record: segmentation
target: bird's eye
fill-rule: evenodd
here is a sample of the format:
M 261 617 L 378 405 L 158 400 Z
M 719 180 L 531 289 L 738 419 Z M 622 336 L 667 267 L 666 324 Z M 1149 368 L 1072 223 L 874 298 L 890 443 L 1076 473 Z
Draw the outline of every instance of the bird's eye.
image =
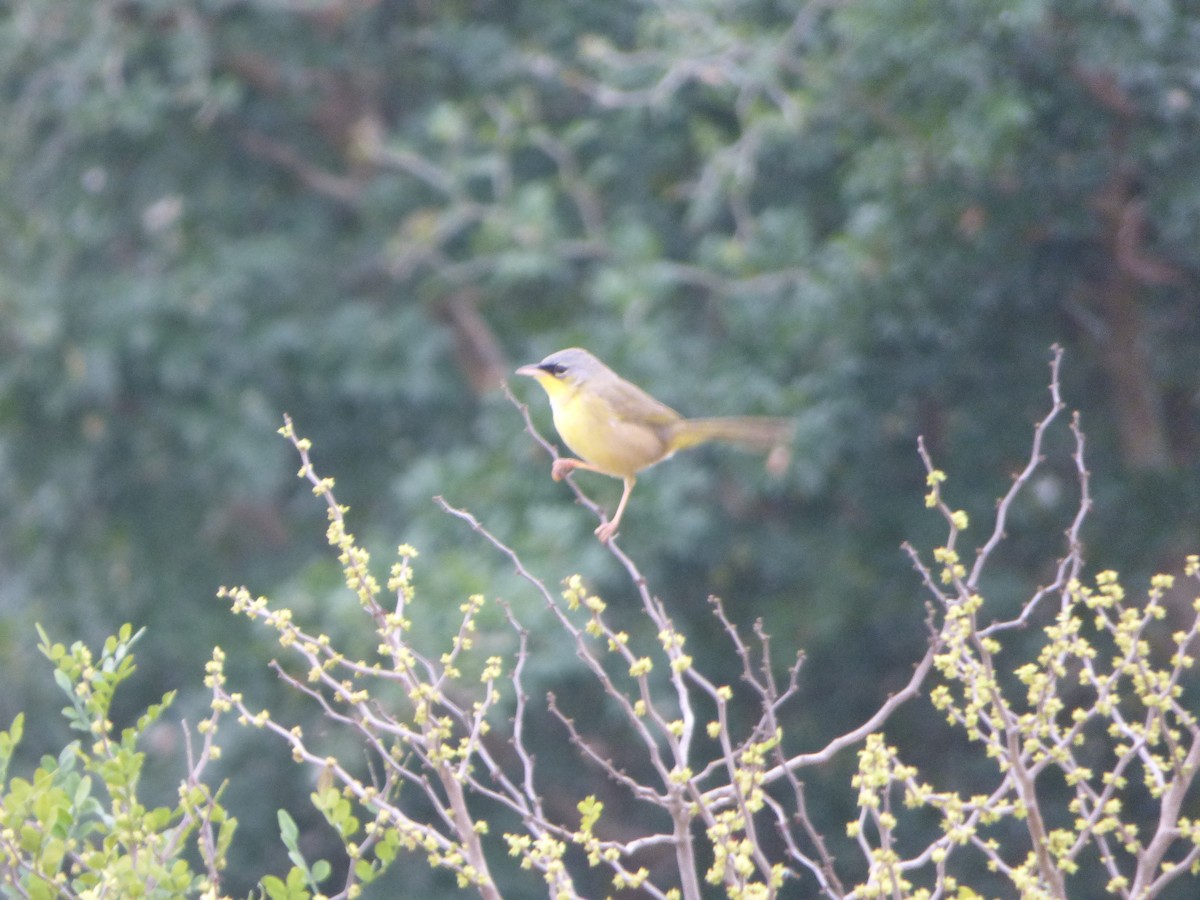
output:
M 566 372 L 566 366 L 559 364 L 554 363 L 550 364 L 546 364 L 540 367 L 555 377 L 559 377 Z

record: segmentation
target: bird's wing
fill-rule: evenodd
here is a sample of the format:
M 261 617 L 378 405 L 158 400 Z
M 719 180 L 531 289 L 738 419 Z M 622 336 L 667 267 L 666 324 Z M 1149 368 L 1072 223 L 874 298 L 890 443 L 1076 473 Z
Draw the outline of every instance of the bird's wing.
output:
M 605 387 L 610 407 L 614 409 L 621 420 L 657 429 L 669 425 L 682 419 L 680 414 L 635 385 L 622 379 L 615 379 L 612 384 Z

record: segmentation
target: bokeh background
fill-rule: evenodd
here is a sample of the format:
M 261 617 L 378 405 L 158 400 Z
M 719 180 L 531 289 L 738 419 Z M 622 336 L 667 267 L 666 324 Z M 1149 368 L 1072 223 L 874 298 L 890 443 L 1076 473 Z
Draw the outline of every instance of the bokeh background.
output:
M 743 625 L 761 616 L 780 649 L 809 654 L 790 732 L 814 747 L 857 720 L 906 677 L 924 642 L 921 588 L 899 544 L 933 545 L 942 526 L 925 507 L 917 435 L 951 477 L 947 493 L 981 528 L 1027 453 L 1032 423 L 1046 411 L 1050 344 L 1065 346 L 1064 398 L 1083 415 L 1096 504 L 1085 533 L 1089 560 L 1136 583 L 1197 550 L 1200 317 L 1200 9 L 1195 2 L 713 0 L 10 0 L 0 15 L 0 724 L 25 709 L 28 760 L 68 740 L 33 624 L 60 640 L 99 641 L 125 621 L 144 628 L 137 681 L 122 699 L 131 713 L 176 688 L 175 719 L 201 717 L 203 663 L 219 643 L 246 694 L 302 719 L 265 669 L 274 648 L 213 597 L 219 584 L 244 584 L 296 609 L 313 627 L 361 641 L 365 625 L 323 542 L 324 516 L 276 429 L 288 411 L 385 571 L 396 543 L 414 543 L 431 635 L 472 591 L 506 598 L 537 622 L 536 599 L 495 553 L 431 503 L 434 494 L 469 509 L 551 583 L 577 570 L 618 610 L 634 601 L 622 576 L 498 387 L 516 366 L 579 344 L 686 414 L 764 413 L 798 421 L 793 466 L 774 480 L 752 456 L 704 447 L 641 478 L 623 528 L 624 542 L 712 668 L 736 675 L 704 600 L 719 593 Z M 234 812 L 242 819 L 230 886 L 245 893 L 265 871 L 286 869 L 273 810 L 285 805 L 321 846 L 306 773 L 260 733 L 226 735 Z M 1046 579 L 1077 498 L 1067 432 L 1060 428 L 989 582 L 989 599 L 1003 609 Z M 181 768 L 179 729 L 156 731 L 146 789 L 170 792 Z M 536 683 L 567 694 L 580 676 L 572 654 L 540 655 Z M 546 402 L 532 382 L 512 385 L 549 434 Z M 579 483 L 611 510 L 619 484 L 583 474 Z M 406 884 L 444 884 L 411 865 Z M 831 791 L 827 821 L 846 821 Z

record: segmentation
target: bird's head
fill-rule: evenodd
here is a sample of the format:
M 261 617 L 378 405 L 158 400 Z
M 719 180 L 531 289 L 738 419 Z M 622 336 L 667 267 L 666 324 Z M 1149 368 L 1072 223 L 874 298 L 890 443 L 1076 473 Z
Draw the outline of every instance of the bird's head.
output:
M 569 348 L 555 352 L 536 364 L 523 366 L 516 370 L 516 374 L 531 377 L 538 381 L 552 398 L 569 390 L 573 391 L 589 380 L 599 376 L 612 375 L 611 370 L 589 352 L 581 348 Z

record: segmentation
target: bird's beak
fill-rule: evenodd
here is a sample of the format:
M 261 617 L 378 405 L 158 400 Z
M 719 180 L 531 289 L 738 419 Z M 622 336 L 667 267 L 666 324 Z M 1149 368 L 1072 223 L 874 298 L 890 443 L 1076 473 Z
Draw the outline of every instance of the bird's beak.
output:
M 536 377 L 543 373 L 543 370 L 537 365 L 525 365 L 516 370 L 515 374 L 531 377 Z

